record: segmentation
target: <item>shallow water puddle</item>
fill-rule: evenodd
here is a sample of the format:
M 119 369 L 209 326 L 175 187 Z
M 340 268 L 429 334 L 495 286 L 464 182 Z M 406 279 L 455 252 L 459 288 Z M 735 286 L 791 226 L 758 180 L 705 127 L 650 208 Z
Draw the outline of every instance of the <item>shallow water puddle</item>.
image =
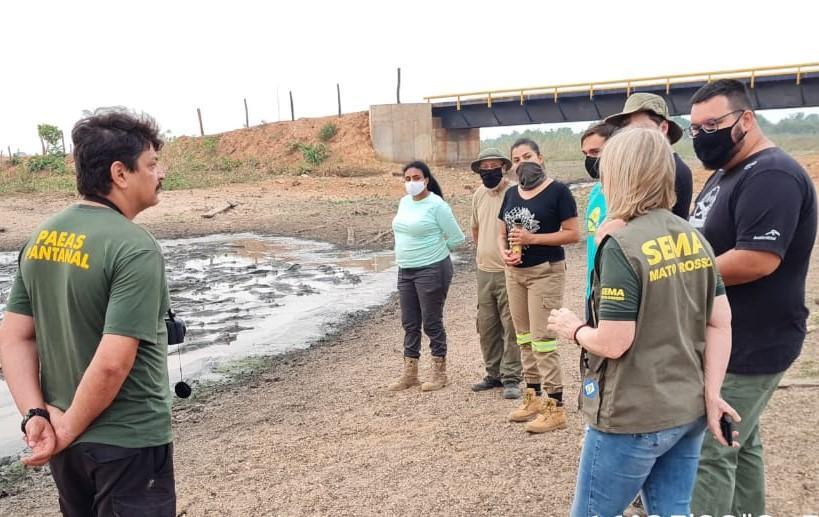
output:
M 185 379 L 213 379 L 232 361 L 250 356 L 271 355 L 306 347 L 309 342 L 324 335 L 329 325 L 341 322 L 351 313 L 384 303 L 395 288 L 395 268 L 392 252 L 373 253 L 340 250 L 327 243 L 289 238 L 260 236 L 253 234 L 229 234 L 197 238 L 160 241 L 165 254 L 172 308 L 187 324 L 188 332 L 184 345 L 169 347 L 169 366 L 171 385 L 179 380 L 179 350 Z M 0 457 L 18 452 L 20 448 L 19 415 L 13 404 L 5 382 L 0 382 Z M 5 309 L 5 304 L 17 266 L 17 253 L 0 253 L 0 312 Z

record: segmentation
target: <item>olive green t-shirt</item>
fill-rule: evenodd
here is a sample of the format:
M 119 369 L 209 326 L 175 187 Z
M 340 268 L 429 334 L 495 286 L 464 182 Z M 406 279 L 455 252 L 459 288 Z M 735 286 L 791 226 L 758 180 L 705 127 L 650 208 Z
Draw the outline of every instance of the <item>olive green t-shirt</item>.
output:
M 600 286 L 603 294 L 600 299 L 599 316 L 601 320 L 618 321 L 637 321 L 642 291 L 640 280 L 616 240 L 608 239 L 601 250 L 601 257 Z M 715 292 L 715 296 L 725 295 L 725 288 L 721 276 L 717 274 L 717 282 Z
M 170 304 L 163 258 L 159 244 L 145 229 L 109 208 L 78 204 L 66 208 L 39 227 L 21 252 L 20 267 L 8 300 L 7 311 L 33 317 L 41 371 L 41 386 L 46 402 L 64 410 L 70 406 L 77 388 L 104 334 L 132 337 L 140 341 L 134 365 L 115 399 L 74 443 L 91 442 L 133 448 L 157 446 L 171 442 L 171 400 L 167 363 L 167 335 L 164 318 Z

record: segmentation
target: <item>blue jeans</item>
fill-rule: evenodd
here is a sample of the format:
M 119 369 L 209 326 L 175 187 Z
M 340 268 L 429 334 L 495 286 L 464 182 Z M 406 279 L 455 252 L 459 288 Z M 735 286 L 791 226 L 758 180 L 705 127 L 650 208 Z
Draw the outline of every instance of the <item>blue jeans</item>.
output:
M 674 515 L 688 515 L 706 423 L 705 416 L 685 425 L 651 433 L 629 434 L 614 434 L 587 428 L 578 473 L 575 497 L 571 512 L 571 517 L 612 517 L 621 515 L 639 492 L 648 514 L 666 517 Z

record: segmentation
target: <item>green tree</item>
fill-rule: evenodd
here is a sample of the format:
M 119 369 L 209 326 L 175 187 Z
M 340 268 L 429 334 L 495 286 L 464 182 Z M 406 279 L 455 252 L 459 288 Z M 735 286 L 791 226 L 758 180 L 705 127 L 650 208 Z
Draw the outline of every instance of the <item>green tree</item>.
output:
M 38 130 L 38 134 L 42 145 L 43 155 L 65 156 L 65 151 L 63 143 L 63 132 L 56 126 L 48 124 L 40 124 L 37 126 Z

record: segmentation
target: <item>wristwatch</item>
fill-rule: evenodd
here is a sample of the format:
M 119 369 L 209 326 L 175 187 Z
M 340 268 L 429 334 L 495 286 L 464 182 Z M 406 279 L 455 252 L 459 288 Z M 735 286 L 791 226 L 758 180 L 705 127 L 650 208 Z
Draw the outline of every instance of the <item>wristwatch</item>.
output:
M 50 422 L 49 414 L 47 410 L 40 408 L 33 408 L 28 410 L 23 419 L 21 425 L 21 431 L 26 435 L 26 425 L 29 420 L 34 417 L 37 416 L 45 418 L 46 420 Z

